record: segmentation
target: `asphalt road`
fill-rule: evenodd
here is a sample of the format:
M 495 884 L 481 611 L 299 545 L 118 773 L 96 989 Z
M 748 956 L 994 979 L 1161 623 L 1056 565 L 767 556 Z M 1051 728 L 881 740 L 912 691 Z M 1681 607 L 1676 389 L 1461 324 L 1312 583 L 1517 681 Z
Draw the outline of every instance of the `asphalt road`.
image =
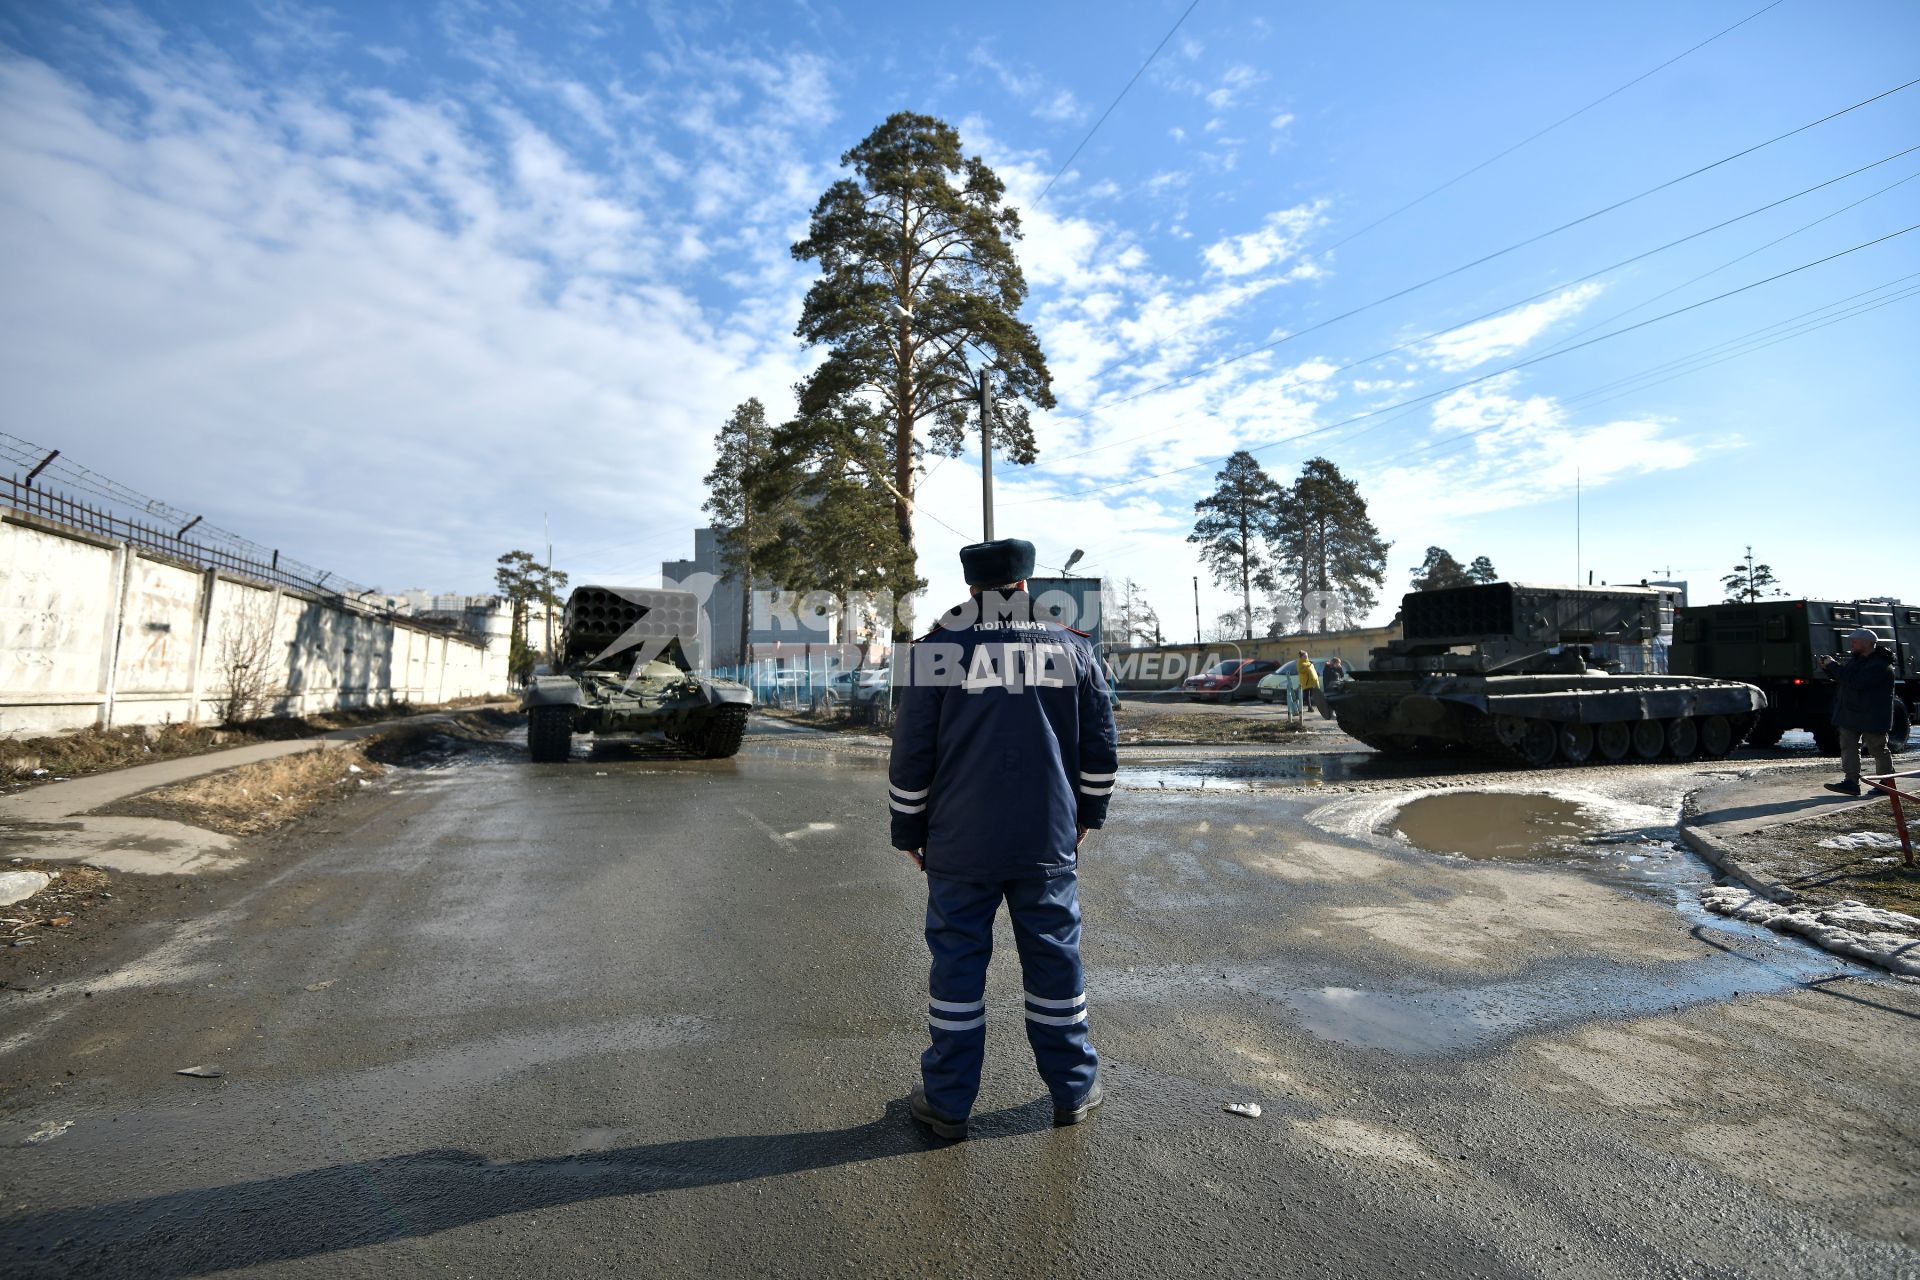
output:
M 925 1032 L 920 879 L 885 843 L 884 775 L 876 752 L 783 732 L 756 734 L 735 761 L 696 763 L 645 749 L 534 767 L 506 748 L 400 776 L 280 839 L 99 960 L 101 973 L 13 999 L 0 1038 L 0 1270 L 9 1275 L 1253 1275 L 1908 1275 L 1920 1273 L 1913 1062 L 1920 993 L 1798 945 L 1703 916 L 1689 904 L 1706 875 L 1689 859 L 1642 843 L 1548 863 L 1469 862 L 1412 851 L 1377 833 L 1405 783 L 1335 762 L 1209 774 L 1189 757 L 1140 761 L 1083 861 L 1092 1026 L 1111 1100 L 1092 1124 L 1057 1131 L 1025 1046 L 1010 938 L 1004 931 L 989 991 L 988 1077 L 968 1143 L 929 1139 L 904 1114 Z M 1667 805 L 1685 780 L 1658 766 L 1575 782 Z M 1265 1108 L 1257 1120 L 1221 1110 L 1244 1099 Z M 216 1080 L 172 1074 L 199 1063 L 221 1068 Z

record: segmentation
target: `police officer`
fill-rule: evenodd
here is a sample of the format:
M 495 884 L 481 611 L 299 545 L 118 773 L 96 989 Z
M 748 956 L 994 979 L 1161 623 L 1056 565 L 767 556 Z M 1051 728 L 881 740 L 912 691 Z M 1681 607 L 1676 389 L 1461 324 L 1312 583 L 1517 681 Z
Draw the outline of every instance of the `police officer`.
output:
M 986 1036 L 985 984 L 995 917 L 1004 898 L 1022 965 L 1026 1028 L 1037 1066 L 1051 1093 L 1056 1125 L 1078 1124 L 1103 1102 L 1097 1056 L 1088 1038 L 1076 869 L 1078 848 L 1087 831 L 1102 826 L 1117 774 L 1116 730 L 1103 666 L 1087 634 L 1035 615 L 1025 586 L 1036 559 L 1032 543 L 1007 539 L 966 546 L 959 553 L 972 597 L 909 651 L 894 731 L 889 771 L 892 844 L 924 870 L 928 891 L 926 937 L 931 956 L 928 1048 L 922 1058 L 922 1083 L 909 1100 L 913 1116 L 943 1138 L 962 1139 L 979 1086 Z

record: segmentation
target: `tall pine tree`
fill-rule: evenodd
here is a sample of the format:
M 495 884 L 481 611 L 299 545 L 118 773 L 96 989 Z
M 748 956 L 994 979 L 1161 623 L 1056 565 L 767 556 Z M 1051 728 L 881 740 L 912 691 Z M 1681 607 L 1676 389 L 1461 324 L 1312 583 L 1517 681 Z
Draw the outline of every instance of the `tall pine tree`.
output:
M 1288 579 L 1289 601 L 1300 629 L 1330 630 L 1336 620 L 1351 625 L 1372 611 L 1377 590 L 1384 583 L 1386 554 L 1390 544 L 1379 536 L 1356 485 L 1327 458 L 1314 458 L 1306 462 L 1289 492 L 1280 533 L 1282 567 Z
M 902 111 L 889 117 L 841 158 L 852 174 L 831 184 L 814 208 L 807 236 L 791 248 L 796 259 L 818 263 L 822 274 L 808 292 L 796 333 L 830 353 L 802 387 L 800 414 L 819 428 L 862 433 L 842 451 L 847 461 L 879 481 L 892 500 L 895 529 L 911 565 L 916 465 L 924 452 L 957 457 L 977 412 L 976 370 L 985 365 L 995 374 L 995 451 L 1018 464 L 1036 457 L 1029 408 L 1054 406 L 1050 374 L 1034 331 L 1016 317 L 1028 289 L 1011 245 L 1021 236 L 1017 211 L 1003 204 L 1004 185 L 981 158 L 963 154 L 957 131 L 937 118 Z
M 1245 636 L 1251 639 L 1256 614 L 1252 599 L 1255 587 L 1265 593 L 1275 588 L 1273 546 L 1282 524 L 1286 492 L 1265 472 L 1250 452 L 1242 450 L 1231 455 L 1225 467 L 1216 476 L 1216 491 L 1194 504 L 1198 518 L 1187 540 L 1200 546 L 1200 558 L 1220 586 L 1238 586 L 1242 597 L 1241 620 Z
M 776 534 L 778 513 L 789 499 L 778 487 L 755 483 L 768 474 L 772 460 L 772 435 L 760 400 L 752 398 L 738 405 L 716 436 L 716 463 L 705 479 L 710 495 L 702 507 L 713 519 L 725 565 L 740 584 L 742 603 L 739 640 L 739 660 L 743 665 L 750 660 L 752 598 L 759 558 Z

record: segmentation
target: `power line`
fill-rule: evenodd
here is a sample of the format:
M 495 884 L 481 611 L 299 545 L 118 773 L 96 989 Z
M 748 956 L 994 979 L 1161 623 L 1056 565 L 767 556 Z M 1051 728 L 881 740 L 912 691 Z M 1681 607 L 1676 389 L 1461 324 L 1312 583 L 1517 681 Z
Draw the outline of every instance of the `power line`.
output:
M 1724 348 L 1738 345 L 1785 326 L 1790 326 L 1822 313 L 1896 286 L 1920 276 L 1919 271 L 1841 298 L 1692 352 L 1687 355 L 1663 362 L 1571 395 L 1555 397 L 1562 404 L 1576 404 L 1647 378 L 1655 378 L 1647 387 L 1696 370 L 1686 369 L 1663 378 L 1658 376 L 1689 362 L 1714 355 Z M 1411 407 L 1390 412 L 1344 438 L 1347 443 L 1365 434 L 1412 416 L 1422 405 L 1416 404 Z M 1617 394 L 1624 395 L 1643 388 L 1629 388 Z M 1698 368 L 1704 368 L 1719 361 L 1710 360 Z M 1870 308 L 1878 303 L 1860 305 Z M 1616 397 L 1606 396 L 1606 401 Z
M 1326 319 L 1288 333 L 1279 338 L 1239 352 L 1188 373 L 1074 414 L 1062 415 L 1062 420 L 1073 420 L 1148 396 L 1275 348 L 1304 335 L 1315 332 L 1546 239 L 1857 110 L 1920 83 L 1919 77 L 1714 161 L 1584 215 Z M 1096 379 L 1125 361 L 1117 361 L 1095 375 Z
M 1247 447 L 1245 452 L 1257 452 L 1443 396 L 1623 335 L 1796 274 L 1919 230 L 1920 224 L 1915 224 L 1662 314 L 1554 351 L 1524 360 L 1453 385 L 1298 434 Z M 1127 487 L 1214 465 L 1225 460 L 1217 457 L 1137 478 L 1045 498 L 1030 499 L 1002 505 L 1023 505 L 1060 498 L 1080 497 Z
M 1869 170 L 1920 150 L 1920 145 L 1916 145 L 1791 194 L 1582 275 L 1566 280 L 1516 301 L 1507 303 L 1474 317 L 1406 341 L 1368 356 L 1357 359 L 1331 370 L 1329 377 L 1369 364 L 1556 294 L 1564 290 L 1666 251 L 1765 212 Z M 1104 443 L 1049 459 L 1047 465 L 1072 459 L 1137 441 L 1159 433 L 1150 431 Z M 1853 203 L 1861 203 L 1920 175 L 1916 173 Z M 1799 229 L 1804 230 L 1854 206 L 1849 204 Z M 1585 333 L 1607 322 L 1603 321 L 1578 332 Z M 1629 310 L 1636 310 L 1648 304 L 1643 303 Z M 1747 257 L 1761 250 L 1757 249 L 1741 257 Z
M 1883 299 L 1853 307 L 1841 313 L 1725 354 L 1691 368 L 1683 369 L 1640 387 L 1631 388 L 1596 400 L 1589 400 L 1590 404 L 1603 403 L 1755 352 L 1920 294 L 1920 286 L 1913 286 Z M 1503 422 L 1476 428 L 1411 449 L 1409 453 L 1431 452 L 1508 425 Z M 1590 397 L 1591 392 L 1568 398 L 1567 403 Z
M 1769 241 L 1622 310 L 1601 318 L 1569 334 L 1562 342 L 1570 342 L 1598 328 L 1631 314 L 1798 235 L 1920 177 L 1919 171 L 1848 203 Z
M 1046 197 L 1053 187 L 1068 170 L 1081 151 L 1152 63 L 1198 4 L 1200 0 L 1192 0 L 1163 38 L 1097 120 L 1036 199 L 1036 205 Z
M 1327 250 L 1337 249 L 1416 206 L 1600 105 L 1777 7 L 1784 0 L 1774 0 L 1764 7 L 1559 119 L 1369 223 L 1328 246 Z

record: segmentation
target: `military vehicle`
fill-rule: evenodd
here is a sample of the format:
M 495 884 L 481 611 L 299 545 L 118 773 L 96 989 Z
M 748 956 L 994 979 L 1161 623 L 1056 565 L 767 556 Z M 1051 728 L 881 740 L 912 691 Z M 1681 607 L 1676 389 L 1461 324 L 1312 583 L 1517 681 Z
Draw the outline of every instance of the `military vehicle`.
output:
M 566 761 L 575 732 L 600 736 L 661 731 L 671 741 L 704 758 L 728 758 L 738 752 L 753 699 L 747 686 L 697 676 L 686 649 L 699 635 L 699 600 L 691 592 L 587 585 L 576 588 L 568 598 L 556 668 L 536 673 L 523 693 L 530 757 L 537 762 Z
M 1808 729 L 1822 754 L 1838 755 L 1838 736 L 1831 719 L 1836 685 L 1818 666 L 1819 655 L 1846 655 L 1848 633 L 1866 626 L 1894 656 L 1895 692 L 1890 746 L 1906 746 L 1916 705 L 1920 705 L 1920 608 L 1887 599 L 1846 602 L 1799 599 L 1764 599 L 1754 602 L 1683 607 L 1679 612 L 1669 666 L 1675 673 L 1740 680 L 1763 689 L 1769 702 L 1746 739 L 1757 746 L 1773 746 L 1790 729 Z
M 1496 583 L 1410 593 L 1402 601 L 1403 638 L 1373 652 L 1369 668 L 1327 690 L 1327 698 L 1343 731 L 1390 755 L 1455 749 L 1525 766 L 1724 756 L 1742 741 L 1767 703 L 1760 689 L 1731 680 L 1621 672 L 1619 657 L 1596 660 L 1595 649 L 1639 652 L 1662 633 L 1663 610 L 1671 607 L 1671 593 L 1648 587 L 1581 587 Z

